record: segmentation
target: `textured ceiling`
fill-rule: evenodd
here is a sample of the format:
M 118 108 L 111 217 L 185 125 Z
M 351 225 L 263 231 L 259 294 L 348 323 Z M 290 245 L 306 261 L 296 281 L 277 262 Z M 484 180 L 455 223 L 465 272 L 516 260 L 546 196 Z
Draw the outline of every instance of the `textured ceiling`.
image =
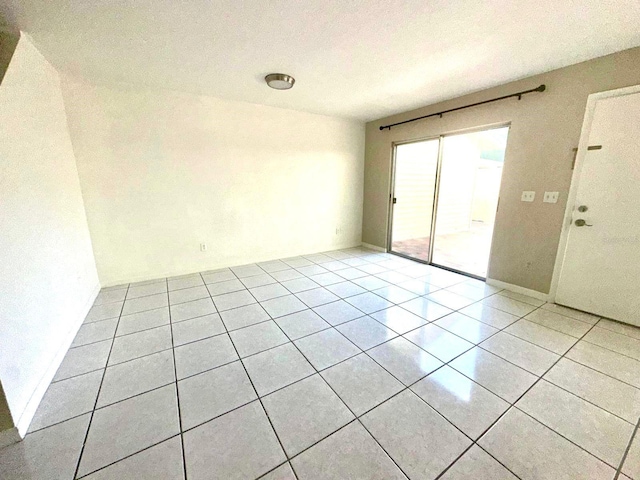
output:
M 97 83 L 126 82 L 150 87 L 196 93 L 323 114 L 371 120 L 618 51 L 640 45 L 640 0 L 497 0 L 482 2 L 475 0 L 269 0 L 0 0 L 0 11 L 9 25 L 27 32 L 45 56 L 59 69 Z M 270 90 L 263 81 L 265 73 L 284 72 L 297 78 L 294 89 L 284 92 Z

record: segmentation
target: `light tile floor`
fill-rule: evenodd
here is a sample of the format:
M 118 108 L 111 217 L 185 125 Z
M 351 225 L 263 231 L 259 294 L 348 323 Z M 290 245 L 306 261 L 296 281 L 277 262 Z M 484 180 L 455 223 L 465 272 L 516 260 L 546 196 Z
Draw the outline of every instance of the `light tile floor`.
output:
M 640 329 L 495 288 L 473 279 L 391 255 L 354 248 L 102 289 L 44 398 L 25 440 L 0 451 L 0 478 L 5 479 L 296 479 L 614 479 L 640 479 Z

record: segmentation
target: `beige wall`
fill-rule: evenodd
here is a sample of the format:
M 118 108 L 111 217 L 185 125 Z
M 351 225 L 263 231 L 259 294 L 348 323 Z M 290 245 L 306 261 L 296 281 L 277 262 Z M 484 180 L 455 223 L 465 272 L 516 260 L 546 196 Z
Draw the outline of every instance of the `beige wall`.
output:
M 58 74 L 23 34 L 20 39 L 0 88 L 0 263 L 2 270 L 0 281 L 0 377 L 8 405 L 15 421 L 23 434 L 58 365 L 72 340 L 97 292 L 99 286 L 74 155 L 70 139 Z
M 364 123 L 264 106 L 172 92 L 92 86 L 68 78 L 63 84 L 71 138 L 74 146 L 100 280 L 105 285 L 182 274 L 336 248 L 359 245 L 361 240 L 364 151 Z M 200 243 L 207 243 L 207 252 L 200 251 Z
M 368 123 L 366 127 L 363 241 L 386 248 L 392 142 L 421 138 L 462 129 L 507 122 L 511 123 L 501 187 L 501 194 L 488 277 L 545 293 L 549 291 L 572 170 L 573 148 L 577 146 L 587 98 L 591 93 L 640 84 L 640 47 L 621 52 L 434 105 Z M 444 115 L 383 131 L 378 130 L 379 126 L 535 87 L 542 83 L 547 85 L 547 92 L 527 95 L 520 100 L 512 99 Z M 560 201 L 556 204 L 542 204 L 543 191 L 560 191 Z M 519 200 L 523 190 L 536 190 L 535 203 L 524 203 Z
M 14 423 L 9 409 L 4 391 L 1 382 L 0 384 L 0 432 L 10 429 L 14 427 Z
M 18 43 L 19 35 L 4 31 L 0 31 L 0 84 L 8 67 L 12 56 Z

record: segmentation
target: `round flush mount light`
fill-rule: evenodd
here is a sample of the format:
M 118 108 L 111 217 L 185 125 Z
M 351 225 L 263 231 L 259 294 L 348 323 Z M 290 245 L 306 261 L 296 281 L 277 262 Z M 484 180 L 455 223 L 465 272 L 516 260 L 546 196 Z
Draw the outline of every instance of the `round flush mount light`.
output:
M 295 80 L 292 76 L 285 74 L 277 73 L 273 73 L 266 76 L 265 80 L 269 87 L 279 90 L 287 90 L 293 87 Z

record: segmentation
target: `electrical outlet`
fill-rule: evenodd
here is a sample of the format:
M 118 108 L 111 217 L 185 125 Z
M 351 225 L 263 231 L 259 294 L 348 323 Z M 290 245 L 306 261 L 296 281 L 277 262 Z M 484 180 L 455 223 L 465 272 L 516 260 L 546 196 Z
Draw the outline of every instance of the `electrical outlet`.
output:
M 535 198 L 535 191 L 524 191 L 522 192 L 521 201 L 526 202 L 533 202 Z
M 207 247 L 206 243 L 201 243 L 200 246 L 200 251 L 203 252 L 207 251 Z
M 553 203 L 553 204 L 557 203 L 559 196 L 559 192 L 549 192 L 545 191 L 543 199 L 544 204 L 545 203 Z
M 342 233 L 342 228 L 340 227 L 336 227 L 335 232 L 336 235 L 341 235 Z

